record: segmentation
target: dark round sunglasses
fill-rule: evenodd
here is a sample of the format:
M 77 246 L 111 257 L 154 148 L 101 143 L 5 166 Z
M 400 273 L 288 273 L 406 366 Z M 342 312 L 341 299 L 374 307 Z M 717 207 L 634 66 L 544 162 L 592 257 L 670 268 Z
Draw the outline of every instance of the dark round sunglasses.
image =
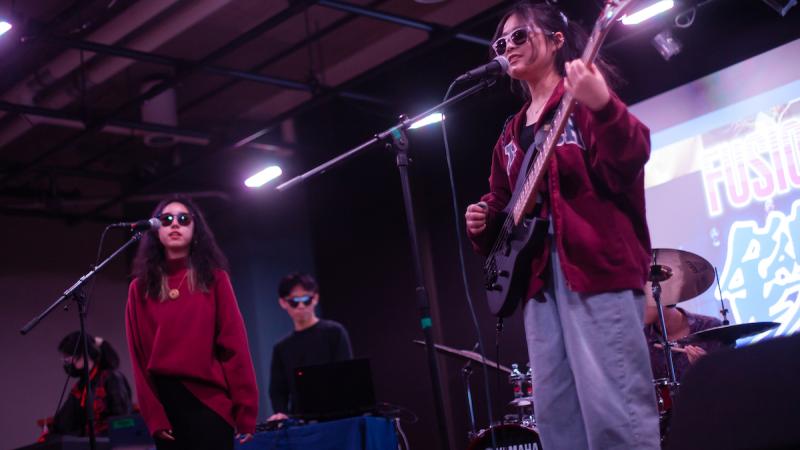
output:
M 169 213 L 165 213 L 156 217 L 160 220 L 163 227 L 167 227 L 171 226 L 173 222 L 177 219 L 178 224 L 182 226 L 187 226 L 192 223 L 192 218 L 190 214 L 186 213 L 173 214 Z

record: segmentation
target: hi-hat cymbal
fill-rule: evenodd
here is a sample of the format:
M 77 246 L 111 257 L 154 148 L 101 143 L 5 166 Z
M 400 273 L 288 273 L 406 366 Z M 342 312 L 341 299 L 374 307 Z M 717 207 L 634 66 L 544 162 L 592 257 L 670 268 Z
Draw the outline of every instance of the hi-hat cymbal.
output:
M 705 259 L 693 253 L 687 251 L 674 249 L 653 249 L 653 258 L 650 277 L 645 286 L 645 292 L 648 302 L 654 304 L 652 289 L 652 281 L 659 281 L 661 288 L 660 300 L 662 305 L 673 305 L 694 298 L 707 290 L 713 283 L 715 275 L 713 266 Z
M 480 354 L 476 352 L 468 350 L 460 350 L 440 344 L 434 344 L 434 347 L 439 351 L 443 353 L 453 355 L 468 360 L 483 364 L 484 360 Z M 509 374 L 511 373 L 511 369 L 503 365 L 499 365 L 495 362 L 488 359 L 485 360 L 487 366 Z M 414 340 L 413 342 L 421 345 L 425 345 L 425 342 L 421 340 Z
M 707 329 L 691 334 L 681 340 L 681 342 L 688 343 L 714 341 L 718 341 L 727 344 L 733 344 L 739 339 L 755 335 L 777 327 L 781 324 L 777 322 L 753 322 L 747 323 L 719 326 Z
M 533 406 L 533 396 L 528 396 L 526 397 L 519 397 L 512 400 L 508 403 L 508 407 L 515 407 L 519 408 Z

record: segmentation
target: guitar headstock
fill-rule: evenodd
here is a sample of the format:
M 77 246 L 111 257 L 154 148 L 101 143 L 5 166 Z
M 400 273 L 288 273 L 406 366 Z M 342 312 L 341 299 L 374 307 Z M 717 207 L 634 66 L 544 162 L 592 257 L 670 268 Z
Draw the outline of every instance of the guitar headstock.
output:
M 602 11 L 596 23 L 595 27 L 609 28 L 616 21 L 621 19 L 623 15 L 631 4 L 634 3 L 634 0 L 606 0 Z
M 628 8 L 636 0 L 606 0 L 604 5 L 589 37 L 584 53 L 584 61 L 589 61 L 593 59 L 600 45 L 607 35 L 613 25 L 620 20 Z

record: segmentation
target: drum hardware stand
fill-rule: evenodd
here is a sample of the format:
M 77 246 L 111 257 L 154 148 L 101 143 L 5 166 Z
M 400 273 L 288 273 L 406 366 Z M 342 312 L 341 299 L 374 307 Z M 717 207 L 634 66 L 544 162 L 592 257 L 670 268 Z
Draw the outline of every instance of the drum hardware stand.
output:
M 469 361 L 462 367 L 461 372 L 464 382 L 469 414 L 470 424 L 470 430 L 468 433 L 468 439 L 471 440 L 477 437 L 477 432 L 473 398 L 471 393 L 470 378 L 473 372 L 472 363 L 473 362 Z
M 723 295 L 721 289 L 718 272 L 716 266 L 714 268 L 715 274 L 718 290 L 720 296 L 720 300 L 721 306 L 720 313 L 722 316 L 722 325 L 729 325 L 730 323 L 727 316 L 729 310 L 726 308 Z
M 503 330 L 504 322 L 502 317 L 498 317 L 496 325 L 495 346 L 496 353 L 495 357 L 496 369 L 496 386 L 497 392 L 500 392 L 502 383 L 501 379 L 500 358 L 500 341 L 502 330 Z
M 650 269 L 649 278 L 652 284 L 652 293 L 656 304 L 663 342 L 663 348 L 666 360 L 670 382 L 670 390 L 677 386 L 677 382 L 672 355 L 672 349 L 673 345 L 669 340 L 666 328 L 665 320 L 661 302 L 661 288 L 660 283 L 669 279 L 672 275 L 672 269 L 667 266 L 656 264 L 657 256 L 657 250 L 653 250 L 653 261 Z
M 70 299 L 75 301 L 78 307 L 80 331 L 83 342 L 82 351 L 83 369 L 87 390 L 86 413 L 89 443 L 89 449 L 96 450 L 96 440 L 94 422 L 94 391 L 90 378 L 87 331 L 85 323 L 88 312 L 86 296 L 83 292 L 83 285 L 113 259 L 134 243 L 140 240 L 142 236 L 142 232 L 137 232 L 123 245 L 99 264 L 91 267 L 91 270 L 80 278 L 46 309 L 20 329 L 20 334 L 25 335 L 38 325 L 43 319 L 62 303 Z

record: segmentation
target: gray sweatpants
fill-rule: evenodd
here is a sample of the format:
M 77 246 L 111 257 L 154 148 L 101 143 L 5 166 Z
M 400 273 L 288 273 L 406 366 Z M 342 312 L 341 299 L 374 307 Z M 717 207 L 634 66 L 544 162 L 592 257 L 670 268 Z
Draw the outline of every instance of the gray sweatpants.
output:
M 547 450 L 563 450 L 659 449 L 659 423 L 648 350 L 643 334 L 644 295 L 635 295 L 631 290 L 591 295 L 582 295 L 569 290 L 561 270 L 557 253 L 553 249 L 551 256 L 553 275 L 543 290 L 524 305 L 524 322 L 533 376 L 533 395 L 535 414 L 543 448 Z

